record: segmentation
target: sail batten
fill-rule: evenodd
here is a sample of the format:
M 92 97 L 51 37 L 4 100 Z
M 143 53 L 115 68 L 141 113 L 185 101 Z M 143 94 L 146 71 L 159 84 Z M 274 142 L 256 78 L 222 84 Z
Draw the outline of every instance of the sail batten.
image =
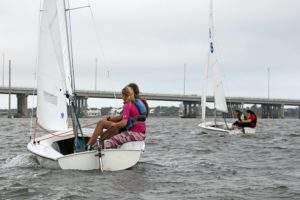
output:
M 70 63 L 68 47 L 67 35 L 65 14 L 64 1 L 62 0 L 44 0 L 40 29 L 40 34 L 37 77 L 37 123 L 46 130 L 53 131 L 68 130 L 67 102 L 66 99 L 66 93 L 71 94 L 73 93 L 71 85 L 70 67 Z

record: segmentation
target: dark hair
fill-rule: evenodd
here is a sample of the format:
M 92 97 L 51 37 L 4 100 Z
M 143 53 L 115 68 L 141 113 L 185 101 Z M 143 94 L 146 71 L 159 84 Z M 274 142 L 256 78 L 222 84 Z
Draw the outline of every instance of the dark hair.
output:
M 250 114 L 254 114 L 255 116 L 255 113 L 254 112 L 250 110 L 246 110 L 246 112 Z
M 137 84 L 135 83 L 129 83 L 128 86 L 132 88 L 134 92 L 135 97 L 138 97 L 139 95 L 139 88 Z
M 242 120 L 241 115 L 242 117 L 242 112 L 241 111 L 236 109 L 236 110 L 233 111 L 237 113 L 236 116 L 239 121 L 241 121 Z

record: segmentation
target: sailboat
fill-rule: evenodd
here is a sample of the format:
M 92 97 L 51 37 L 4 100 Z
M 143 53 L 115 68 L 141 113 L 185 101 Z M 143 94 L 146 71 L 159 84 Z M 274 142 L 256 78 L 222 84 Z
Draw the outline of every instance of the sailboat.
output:
M 222 134 L 226 133 L 230 134 L 249 133 L 255 133 L 255 128 L 232 129 L 232 125 L 229 124 L 228 125 L 224 117 L 224 122 L 217 121 L 217 112 L 228 113 L 228 110 L 223 86 L 221 72 L 217 60 L 214 46 L 215 42 L 214 35 L 214 31 L 213 0 L 210 0 L 209 26 L 209 49 L 208 56 L 207 65 L 205 65 L 204 77 L 203 86 L 203 92 L 201 100 L 202 114 L 202 121 L 199 125 L 201 132 L 212 134 Z M 206 108 L 207 104 L 206 100 L 208 84 L 209 80 L 209 73 L 211 69 L 213 75 L 214 109 L 214 121 L 206 121 Z
M 100 149 L 89 151 L 85 151 L 85 142 L 91 137 L 92 129 L 81 128 L 76 112 L 75 99 L 76 101 L 72 51 L 70 20 L 68 13 L 70 10 L 66 0 L 44 0 L 43 7 L 41 11 L 41 18 L 39 40 L 39 47 L 37 71 L 37 124 L 49 133 L 39 137 L 32 135 L 27 147 L 30 152 L 37 156 L 39 163 L 44 166 L 54 166 L 63 169 L 90 170 L 99 169 L 103 171 L 112 171 L 123 170 L 132 167 L 138 162 L 145 147 L 144 141 L 138 141 L 125 143 L 118 149 Z M 68 127 L 68 109 L 71 113 L 72 125 L 71 129 Z

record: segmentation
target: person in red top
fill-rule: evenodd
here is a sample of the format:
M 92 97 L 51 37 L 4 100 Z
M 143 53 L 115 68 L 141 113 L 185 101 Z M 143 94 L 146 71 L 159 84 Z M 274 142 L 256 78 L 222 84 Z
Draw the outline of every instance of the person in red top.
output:
M 254 112 L 250 110 L 246 110 L 246 120 L 244 120 L 240 122 L 239 123 L 239 127 L 246 127 L 255 128 L 256 126 L 257 121 L 257 117 L 255 113 Z

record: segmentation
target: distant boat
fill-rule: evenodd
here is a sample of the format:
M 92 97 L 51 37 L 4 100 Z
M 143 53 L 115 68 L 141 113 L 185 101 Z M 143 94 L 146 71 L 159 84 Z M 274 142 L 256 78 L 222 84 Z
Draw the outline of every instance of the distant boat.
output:
M 204 81 L 203 92 L 201 100 L 202 114 L 202 121 L 199 125 L 201 132 L 210 134 L 223 133 L 233 134 L 246 133 L 255 133 L 255 128 L 251 128 L 237 129 L 232 130 L 232 126 L 226 122 L 224 117 L 224 122 L 217 122 L 217 112 L 228 113 L 228 110 L 223 86 L 221 73 L 216 57 L 214 43 L 215 43 L 214 38 L 213 5 L 213 0 L 210 0 L 210 5 L 209 28 L 209 48 L 207 65 L 205 65 L 205 76 Z M 214 96 L 214 121 L 206 122 L 206 108 L 207 104 L 206 99 L 208 85 L 209 79 L 208 80 L 210 70 L 212 70 L 213 77 L 213 81 L 214 89 L 213 88 Z
M 75 87 L 72 60 L 72 47 L 70 37 L 71 31 L 66 6 L 66 0 L 44 0 L 41 19 L 38 62 L 37 81 L 37 124 L 49 133 L 37 139 L 34 134 L 27 146 L 28 150 L 36 155 L 41 165 L 52 166 L 54 165 L 62 169 L 90 170 L 97 169 L 112 171 L 121 170 L 129 168 L 137 163 L 144 149 L 145 145 L 144 141 L 127 142 L 117 149 L 105 149 L 101 150 L 85 151 L 85 143 L 89 138 L 93 130 L 89 129 L 82 129 L 77 116 L 75 103 L 76 97 L 74 93 Z M 68 127 L 67 102 L 71 109 L 73 129 Z

